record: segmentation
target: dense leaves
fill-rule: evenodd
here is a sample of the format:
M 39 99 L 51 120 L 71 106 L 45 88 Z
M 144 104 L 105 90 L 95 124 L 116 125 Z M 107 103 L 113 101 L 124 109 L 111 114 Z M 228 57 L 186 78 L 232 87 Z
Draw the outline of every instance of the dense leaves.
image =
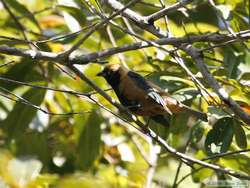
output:
M 167 152 L 148 137 L 137 132 L 132 126 L 138 127 L 123 120 L 127 117 L 112 105 L 64 65 L 50 61 L 0 54 L 0 187 L 25 187 L 92 188 L 101 186 L 105 188 L 150 187 L 154 188 L 169 187 L 194 187 L 203 186 L 211 180 L 231 180 L 230 176 L 222 174 L 196 164 L 180 165 L 180 160 Z M 242 174 L 250 175 L 250 161 L 249 146 L 250 132 L 248 126 L 236 115 L 227 104 L 223 103 L 199 71 L 193 59 L 184 52 L 166 44 L 163 48 L 172 53 L 167 53 L 160 48 L 154 47 L 140 49 L 103 57 L 97 60 L 124 64 L 162 88 L 175 98 L 192 108 L 208 114 L 209 122 L 203 122 L 185 113 L 166 117 L 171 125 L 169 131 L 147 118 L 139 118 L 178 151 L 201 160 L 218 165 L 222 168 L 229 168 Z M 250 63 L 249 42 L 239 38 L 234 34 L 244 30 L 249 36 L 249 1 L 241 0 L 220 0 L 214 1 L 196 0 L 183 7 L 168 14 L 166 18 L 159 19 L 154 24 L 170 36 L 176 37 L 207 34 L 212 32 L 232 34 L 235 39 L 218 43 L 206 42 L 197 42 L 192 45 L 202 51 L 205 63 L 212 75 L 246 113 L 250 114 Z M 115 12 L 104 1 L 94 0 L 5 0 L 0 2 L 0 44 L 23 49 L 59 53 L 69 49 L 86 35 L 94 26 L 103 20 L 99 15 L 108 16 Z M 76 56 L 107 50 L 114 47 L 134 44 L 140 40 L 128 33 L 134 33 L 146 40 L 157 39 L 151 33 L 140 28 L 133 22 L 119 15 L 112 20 L 125 30 L 122 30 L 113 24 L 107 23 L 91 33 L 71 55 Z M 117 101 L 117 97 L 104 80 L 96 75 L 103 67 L 99 63 L 89 62 L 88 64 L 76 66 L 80 71 Z M 180 1 L 143 0 L 138 2 L 130 8 L 142 15 L 147 16 L 162 9 L 162 2 L 166 7 L 174 5 Z M 191 77 L 191 73 L 205 88 L 197 89 L 197 84 Z M 180 64 L 180 56 L 186 67 L 186 71 Z M 130 1 L 119 1 L 125 4 Z
M 222 118 L 215 123 L 213 129 L 208 132 L 205 143 L 206 152 L 210 155 L 217 153 L 223 153 L 227 152 L 230 146 L 233 136 L 233 122 L 232 118 L 228 117 L 224 117 L 226 118 Z

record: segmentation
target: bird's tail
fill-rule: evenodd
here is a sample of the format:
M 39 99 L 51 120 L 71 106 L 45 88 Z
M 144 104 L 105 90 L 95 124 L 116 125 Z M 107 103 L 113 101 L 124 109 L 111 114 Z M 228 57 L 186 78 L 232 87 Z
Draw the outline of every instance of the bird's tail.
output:
M 207 122 L 208 120 L 207 114 L 199 111 L 197 110 L 195 110 L 185 105 L 183 105 L 183 110 L 184 114 L 185 112 L 190 114 L 202 120 L 203 121 Z

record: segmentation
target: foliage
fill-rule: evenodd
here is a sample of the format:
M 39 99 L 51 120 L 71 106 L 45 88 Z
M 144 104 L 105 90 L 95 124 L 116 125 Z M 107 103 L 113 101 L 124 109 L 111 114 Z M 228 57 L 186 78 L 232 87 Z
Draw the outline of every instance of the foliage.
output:
M 0 54 L 0 187 L 61 187 L 78 187 L 89 188 L 101 186 L 105 188 L 118 187 L 144 187 L 153 167 L 155 171 L 151 187 L 159 188 L 173 185 L 180 160 L 136 132 L 131 125 L 122 120 L 125 116 L 65 66 L 54 62 Z M 209 158 L 215 155 L 249 148 L 250 130 L 218 97 L 201 75 L 194 62 L 188 55 L 180 50 L 179 55 L 183 58 L 186 66 L 207 89 L 208 93 L 200 92 L 185 70 L 181 68 L 176 60 L 159 48 L 151 47 L 138 50 L 129 51 L 100 59 L 115 63 L 127 64 L 131 68 L 167 91 L 174 97 L 186 104 L 209 115 L 209 122 L 202 122 L 185 114 L 178 114 L 170 119 L 171 124 L 169 136 L 166 129 L 150 121 L 150 127 L 177 150 L 199 159 Z M 59 53 L 68 49 L 82 38 L 94 24 L 100 23 L 101 19 L 89 6 L 86 0 L 5 0 L 0 5 L 0 45 Z M 196 0 L 179 10 L 169 14 L 167 26 L 163 18 L 154 23 L 166 32 L 166 26 L 170 28 L 171 33 L 177 37 L 196 35 L 215 32 L 225 33 L 238 32 L 249 28 L 249 1 L 241 0 L 216 0 L 214 6 L 205 0 Z M 219 83 L 241 107 L 245 112 L 250 114 L 250 64 L 249 41 L 222 43 L 216 49 L 211 42 L 198 42 L 193 45 L 203 50 L 205 62 L 209 70 Z M 116 46 L 122 46 L 136 42 L 135 38 L 110 24 L 94 31 L 74 53 L 78 55 L 101 51 Z M 220 179 L 222 175 L 208 168 L 198 169 L 202 166 L 194 165 L 193 169 L 183 164 L 180 171 L 179 179 L 189 173 L 188 178 L 178 184 L 178 187 L 197 187 L 214 178 Z M 245 152 L 209 159 L 209 162 L 249 175 L 250 153 Z M 110 88 L 104 79 L 95 76 L 102 68 L 101 64 L 89 63 L 78 67 L 82 72 L 102 89 Z M 142 15 L 149 15 L 160 10 L 161 5 L 159 0 L 146 0 L 130 7 Z M 154 40 L 155 36 L 137 27 L 130 21 L 126 22 L 117 16 L 114 21 L 124 28 L 130 25 L 135 33 L 148 40 Z M 112 14 L 112 9 L 99 1 L 90 0 L 91 5 L 97 10 Z M 164 1 L 167 7 L 179 1 Z M 106 91 L 113 99 L 117 99 L 113 91 Z M 158 165 L 154 167 L 149 164 L 153 160 Z M 230 176 L 226 175 L 222 179 L 232 180 Z M 169 51 L 174 49 L 170 46 L 165 46 Z M 140 118 L 144 123 L 148 120 Z M 129 1 L 121 1 L 125 4 Z M 33 42 L 27 44 L 28 40 Z

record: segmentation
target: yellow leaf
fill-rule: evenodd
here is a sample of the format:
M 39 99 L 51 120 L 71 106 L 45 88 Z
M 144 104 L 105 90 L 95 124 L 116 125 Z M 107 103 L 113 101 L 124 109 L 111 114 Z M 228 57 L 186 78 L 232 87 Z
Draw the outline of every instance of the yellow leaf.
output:
M 47 15 L 49 16 L 45 16 L 40 19 L 39 22 L 42 28 L 51 28 L 61 26 L 65 24 L 65 22 L 63 18 L 63 17 L 55 15 Z
M 62 44 L 58 43 L 48 43 L 49 46 L 53 53 L 54 52 L 56 53 L 64 51 L 64 46 Z

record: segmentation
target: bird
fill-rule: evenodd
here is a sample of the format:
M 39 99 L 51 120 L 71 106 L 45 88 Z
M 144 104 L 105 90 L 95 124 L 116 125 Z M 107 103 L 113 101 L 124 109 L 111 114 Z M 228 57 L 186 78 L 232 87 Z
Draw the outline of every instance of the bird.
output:
M 158 123 L 168 127 L 170 126 L 168 121 L 165 117 L 165 115 L 171 115 L 181 113 L 187 113 L 200 119 L 207 122 L 207 117 L 206 113 L 201 112 L 190 107 L 182 103 L 175 99 L 168 93 L 157 85 L 147 80 L 139 74 L 130 70 L 124 66 L 119 64 L 107 64 L 102 71 L 96 75 L 103 77 L 113 89 L 122 105 L 128 109 L 132 113 L 139 116 L 148 117 Z

